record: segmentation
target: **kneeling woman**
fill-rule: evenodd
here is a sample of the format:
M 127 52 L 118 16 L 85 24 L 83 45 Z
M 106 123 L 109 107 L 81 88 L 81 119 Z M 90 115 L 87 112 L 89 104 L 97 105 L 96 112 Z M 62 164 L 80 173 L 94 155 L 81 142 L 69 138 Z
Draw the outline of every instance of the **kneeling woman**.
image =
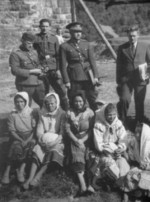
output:
M 18 169 L 17 176 L 19 182 L 24 182 L 25 167 L 29 156 L 32 152 L 32 150 L 35 144 L 34 133 L 36 124 L 36 120 L 33 114 L 33 110 L 28 106 L 29 100 L 28 94 L 25 92 L 18 92 L 14 98 L 15 110 L 13 110 L 9 116 L 8 121 L 8 126 L 9 132 L 13 141 L 13 142 L 10 148 L 8 156 L 7 166 L 2 179 L 2 183 L 7 185 L 10 181 L 9 177 L 11 166 L 14 161 L 18 161 L 20 164 L 20 168 Z
M 66 132 L 70 139 L 71 145 L 71 157 L 72 168 L 75 173 L 76 173 L 80 183 L 80 187 L 81 189 L 79 195 L 83 195 L 87 193 L 87 188 L 84 177 L 85 167 L 86 160 L 85 159 L 86 150 L 88 146 L 88 141 L 92 128 L 92 122 L 94 114 L 92 110 L 87 107 L 86 106 L 86 101 L 84 95 L 82 92 L 78 92 L 73 96 L 71 105 L 72 109 L 68 111 L 67 115 Z
M 38 144 L 34 147 L 33 152 L 34 152 L 33 157 L 33 162 L 31 168 L 30 174 L 28 180 L 23 184 L 24 189 L 28 189 L 30 185 L 33 186 L 37 186 L 39 183 L 42 176 L 47 169 L 49 163 L 51 162 L 55 162 L 59 164 L 61 166 L 63 166 L 63 161 L 64 157 L 63 153 L 64 147 L 63 141 L 65 114 L 65 113 L 60 107 L 60 101 L 58 95 L 55 93 L 48 93 L 45 98 L 43 106 L 39 120 L 39 122 L 37 128 L 37 132 Z M 39 169 L 37 173 L 37 171 L 38 167 Z

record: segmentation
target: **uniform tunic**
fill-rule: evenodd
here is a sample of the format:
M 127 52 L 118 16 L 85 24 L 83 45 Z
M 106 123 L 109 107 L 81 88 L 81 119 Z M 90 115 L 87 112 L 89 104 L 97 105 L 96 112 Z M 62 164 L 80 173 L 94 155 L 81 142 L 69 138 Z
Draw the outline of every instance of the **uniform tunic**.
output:
M 97 93 L 91 81 L 87 72 L 89 72 L 87 70 L 91 69 L 96 79 L 98 77 L 98 73 L 93 53 L 93 49 L 87 41 L 81 40 L 80 41 L 77 45 L 75 43 L 71 38 L 70 40 L 62 44 L 60 50 L 60 66 L 64 83 L 71 83 L 71 90 L 69 94 L 69 95 L 71 99 L 72 93 L 73 93 L 78 90 L 83 90 L 85 93 L 90 106 L 94 111 L 95 109 L 95 101 L 97 97 Z
M 16 76 L 16 85 L 27 86 L 34 86 L 38 85 L 42 83 L 42 80 L 36 75 L 31 75 L 29 71 L 33 69 L 38 68 L 39 64 L 38 56 L 36 51 L 34 50 L 28 51 L 22 46 L 20 46 L 17 50 L 12 52 L 9 59 L 9 63 L 11 68 L 12 74 Z
M 61 45 L 61 63 L 62 73 L 63 79 L 65 84 L 66 83 L 73 81 L 85 81 L 89 80 L 88 77 L 83 68 L 81 62 L 79 55 L 79 53 L 76 49 L 73 40 L 70 40 Z M 96 66 L 95 60 L 93 54 L 93 50 L 92 48 L 87 41 L 81 40 L 78 45 L 82 56 L 84 60 L 84 64 L 85 62 L 87 66 L 90 66 L 96 78 L 98 77 L 98 72 Z
M 49 87 L 47 83 L 49 83 L 60 97 L 61 99 L 61 105 L 64 110 L 66 110 L 68 107 L 68 103 L 65 86 L 64 87 L 63 82 L 61 77 L 62 76 L 57 73 L 57 70 L 59 70 L 59 45 L 58 40 L 56 37 L 56 36 L 49 34 L 44 35 L 40 33 L 39 32 L 36 36 L 36 39 L 34 44 L 34 48 L 37 50 L 40 62 L 41 66 L 42 64 L 43 69 L 46 69 L 46 76 L 45 78 L 49 81 L 46 83 L 47 91 L 49 91 Z
M 56 37 L 57 36 L 51 35 L 44 35 L 40 33 L 39 32 L 36 36 L 36 39 L 34 43 L 34 47 L 37 51 L 39 56 L 40 63 L 44 66 L 48 66 L 50 70 L 54 70 L 58 69 L 58 60 L 59 46 L 58 41 Z M 50 58 L 46 59 L 46 57 L 47 56 Z
M 37 75 L 30 74 L 30 70 L 40 68 L 39 65 L 39 61 L 37 53 L 34 49 L 30 51 L 29 51 L 26 49 L 21 45 L 17 50 L 12 52 L 9 59 L 9 63 L 11 68 L 12 74 L 16 76 L 15 84 L 18 91 L 24 91 L 28 93 L 29 95 L 30 101 L 30 105 L 31 107 L 31 103 L 32 97 L 36 103 L 40 106 L 42 106 L 43 101 L 45 94 L 45 87 L 42 79 Z

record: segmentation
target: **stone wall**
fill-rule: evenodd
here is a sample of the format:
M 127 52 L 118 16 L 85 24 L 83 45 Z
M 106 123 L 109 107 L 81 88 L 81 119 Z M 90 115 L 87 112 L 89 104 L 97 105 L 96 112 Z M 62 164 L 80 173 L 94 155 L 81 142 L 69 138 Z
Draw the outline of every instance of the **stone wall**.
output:
M 51 21 L 52 27 L 54 32 L 56 26 L 59 24 L 63 27 L 70 22 L 71 22 L 71 17 L 70 0 L 2 0 L 4 1 L 0 1 L 0 31 L 1 29 L 0 36 L 0 59 L 7 57 L 9 53 L 16 44 L 18 44 L 22 33 L 29 30 L 35 32 L 39 31 L 38 30 L 38 23 L 40 19 L 45 18 L 49 18 Z

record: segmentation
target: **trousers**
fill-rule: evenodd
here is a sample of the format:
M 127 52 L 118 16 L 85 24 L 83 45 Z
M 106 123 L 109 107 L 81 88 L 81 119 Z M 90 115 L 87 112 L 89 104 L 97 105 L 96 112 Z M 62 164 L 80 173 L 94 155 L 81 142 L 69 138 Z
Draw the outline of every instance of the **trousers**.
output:
M 44 98 L 46 93 L 45 87 L 44 83 L 39 84 L 41 85 L 33 86 L 26 86 L 16 85 L 17 90 L 20 91 L 24 91 L 28 93 L 29 97 L 29 106 L 31 106 L 32 102 L 32 98 L 40 107 L 40 108 L 42 107 Z
M 136 119 L 137 121 L 142 122 L 144 117 L 144 103 L 146 92 L 146 85 L 135 85 L 129 82 L 127 83 L 125 83 L 119 87 L 119 95 L 120 99 L 117 105 L 119 117 L 123 122 L 123 124 L 126 120 L 129 107 L 129 106 L 131 102 L 131 98 L 134 90 L 135 111 Z
M 75 92 L 79 91 L 83 91 L 84 92 L 90 107 L 92 110 L 96 110 L 96 105 L 95 101 L 97 97 L 98 93 L 94 86 L 92 85 L 90 81 L 72 81 L 71 84 L 71 89 L 68 93 L 68 94 L 70 101 L 72 96 Z
M 62 78 L 57 75 L 56 70 L 52 70 L 48 72 L 47 76 L 49 83 L 57 94 L 59 95 L 60 99 L 61 107 L 65 110 L 67 110 L 69 107 L 69 103 L 67 95 L 67 91 L 64 84 L 63 83 L 63 82 Z

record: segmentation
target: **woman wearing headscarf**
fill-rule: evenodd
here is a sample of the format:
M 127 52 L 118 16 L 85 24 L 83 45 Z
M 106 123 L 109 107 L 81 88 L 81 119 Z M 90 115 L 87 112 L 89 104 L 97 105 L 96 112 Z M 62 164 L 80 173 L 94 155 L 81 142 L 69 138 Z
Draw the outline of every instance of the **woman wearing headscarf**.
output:
M 29 106 L 29 98 L 27 93 L 25 92 L 19 92 L 15 95 L 14 100 L 15 108 L 11 113 L 8 118 L 8 127 L 11 138 L 13 142 L 12 143 L 9 151 L 8 156 L 7 166 L 2 179 L 2 183 L 5 184 L 9 184 L 10 180 L 9 178 L 11 167 L 13 162 L 17 160 L 21 164 L 19 169 L 17 171 L 17 177 L 19 182 L 24 182 L 24 174 L 26 165 L 28 158 L 31 154 L 33 148 L 35 144 L 34 134 L 36 125 L 36 117 L 34 117 L 34 115 L 33 111 Z
M 150 127 L 146 124 L 142 123 L 138 123 L 135 130 L 135 135 L 134 135 L 129 138 L 128 139 L 128 147 L 127 154 L 128 160 L 132 166 L 132 168 L 128 173 L 124 181 L 124 183 L 121 188 L 127 192 L 128 192 L 139 189 L 144 190 L 146 190 L 150 198 L 150 194 L 150 147 Z
M 88 147 L 88 141 L 91 133 L 92 127 L 93 118 L 94 114 L 92 110 L 86 106 L 86 100 L 84 94 L 81 92 L 75 92 L 77 93 L 73 95 L 71 105 L 72 108 L 68 111 L 67 115 L 66 132 L 70 140 L 71 148 L 71 163 L 73 171 L 76 173 L 79 180 L 80 186 L 80 190 L 78 194 L 79 196 L 86 195 L 87 191 L 87 185 L 86 185 L 84 176 L 85 172 L 85 167 L 86 161 L 85 157 L 86 155 L 86 151 Z
M 109 183 L 111 179 L 114 181 L 126 175 L 130 168 L 129 165 L 126 160 L 122 155 L 126 150 L 127 149 L 126 144 L 127 137 L 127 133 L 122 123 L 118 118 L 117 115 L 117 111 L 115 107 L 112 103 L 108 103 L 97 115 L 96 119 L 94 126 L 93 133 L 94 131 L 94 143 L 99 159 L 98 158 L 99 164 L 97 164 L 99 167 L 99 174 L 103 179 L 103 177 L 107 179 L 108 178 Z
M 34 152 L 33 157 L 33 161 L 29 177 L 25 183 L 23 185 L 24 189 L 28 189 L 30 185 L 33 186 L 37 186 L 39 183 L 42 176 L 45 172 L 47 169 L 49 163 L 54 162 L 55 162 L 62 167 L 63 166 L 64 154 L 63 155 L 64 148 L 63 139 L 64 131 L 65 113 L 60 107 L 60 101 L 58 95 L 55 93 L 50 93 L 46 95 L 44 100 L 43 107 L 41 110 L 41 114 L 37 127 L 37 133 L 36 133 L 38 140 L 38 144 L 34 147 L 33 152 Z M 37 172 L 38 167 L 39 171 Z

